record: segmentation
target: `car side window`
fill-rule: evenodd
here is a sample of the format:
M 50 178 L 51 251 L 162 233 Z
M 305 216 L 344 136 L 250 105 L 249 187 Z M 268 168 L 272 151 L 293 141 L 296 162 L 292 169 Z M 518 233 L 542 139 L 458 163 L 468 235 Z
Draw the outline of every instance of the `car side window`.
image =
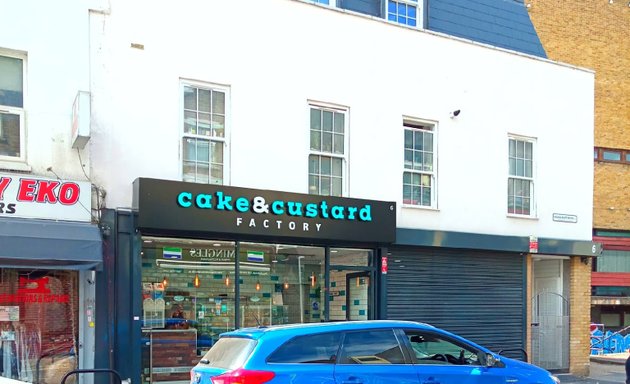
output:
M 341 333 L 322 333 L 295 337 L 285 343 L 273 352 L 267 359 L 267 363 L 292 363 L 315 364 L 333 364 L 335 363 L 341 337 Z
M 392 329 L 385 330 L 369 330 L 354 332 L 347 332 L 344 337 L 342 345 L 342 349 L 338 360 L 338 364 L 405 364 L 405 360 L 403 354 L 402 349 Z
M 413 330 L 404 330 L 405 334 L 408 339 L 417 364 L 448 365 L 480 365 L 482 352 L 464 344 L 450 339 L 436 333 Z

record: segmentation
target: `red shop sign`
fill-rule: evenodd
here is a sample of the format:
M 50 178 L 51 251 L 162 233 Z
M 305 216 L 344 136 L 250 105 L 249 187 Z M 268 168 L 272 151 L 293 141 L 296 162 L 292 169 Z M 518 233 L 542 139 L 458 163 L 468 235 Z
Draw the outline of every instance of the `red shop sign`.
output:
M 388 260 L 387 256 L 382 256 L 381 261 L 381 274 L 387 274 L 388 270 Z

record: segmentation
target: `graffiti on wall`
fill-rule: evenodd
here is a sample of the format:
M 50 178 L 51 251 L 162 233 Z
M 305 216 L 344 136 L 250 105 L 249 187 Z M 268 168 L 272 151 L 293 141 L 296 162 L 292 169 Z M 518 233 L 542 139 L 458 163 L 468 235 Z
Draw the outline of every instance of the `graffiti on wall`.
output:
M 628 351 L 630 348 L 630 334 L 624 335 L 610 331 L 603 331 L 602 327 L 593 324 L 591 327 L 591 355 L 615 353 L 620 353 Z

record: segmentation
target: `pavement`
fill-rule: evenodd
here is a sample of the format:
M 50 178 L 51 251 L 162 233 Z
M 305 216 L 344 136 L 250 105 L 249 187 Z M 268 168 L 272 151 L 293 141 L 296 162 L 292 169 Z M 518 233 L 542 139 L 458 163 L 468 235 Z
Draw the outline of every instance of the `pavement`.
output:
M 589 377 L 580 377 L 568 374 L 556 374 L 562 383 L 573 384 L 625 384 L 626 377 L 625 372 L 625 361 L 630 355 L 629 353 L 614 354 L 591 356 L 590 361 L 590 373 Z

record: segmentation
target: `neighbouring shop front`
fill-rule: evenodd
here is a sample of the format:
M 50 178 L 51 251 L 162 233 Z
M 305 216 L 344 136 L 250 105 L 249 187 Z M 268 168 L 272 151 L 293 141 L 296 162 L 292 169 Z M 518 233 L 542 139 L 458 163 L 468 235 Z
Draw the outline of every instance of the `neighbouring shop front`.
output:
M 588 241 L 496 235 L 398 228 L 396 242 L 389 247 L 386 305 L 387 318 L 426 322 L 459 334 L 506 356 L 526 360 L 549 370 L 578 372 L 583 375 L 583 365 L 588 363 L 587 332 L 588 319 L 585 315 L 591 309 L 588 295 L 590 277 L 589 260 L 601 252 L 601 245 Z M 571 348 L 571 340 L 583 340 L 584 348 Z
M 116 239 L 109 242 L 116 248 L 117 300 L 115 355 L 117 367 L 121 372 L 130 372 L 131 379 L 147 383 L 190 381 L 189 370 L 214 343 L 221 332 L 251 326 L 343 320 L 379 319 L 383 304 L 381 284 L 382 256 L 386 255 L 388 245 L 395 240 L 396 208 L 393 202 L 341 198 L 140 178 L 134 182 L 134 211 L 109 211 L 107 217 Z
M 94 290 L 95 276 L 102 263 L 102 242 L 99 228 L 91 222 L 91 185 L 86 182 L 66 181 L 16 174 L 0 174 L 0 378 L 9 378 L 31 383 L 59 383 L 65 374 L 76 369 L 94 367 L 95 322 L 94 313 L 96 304 Z

